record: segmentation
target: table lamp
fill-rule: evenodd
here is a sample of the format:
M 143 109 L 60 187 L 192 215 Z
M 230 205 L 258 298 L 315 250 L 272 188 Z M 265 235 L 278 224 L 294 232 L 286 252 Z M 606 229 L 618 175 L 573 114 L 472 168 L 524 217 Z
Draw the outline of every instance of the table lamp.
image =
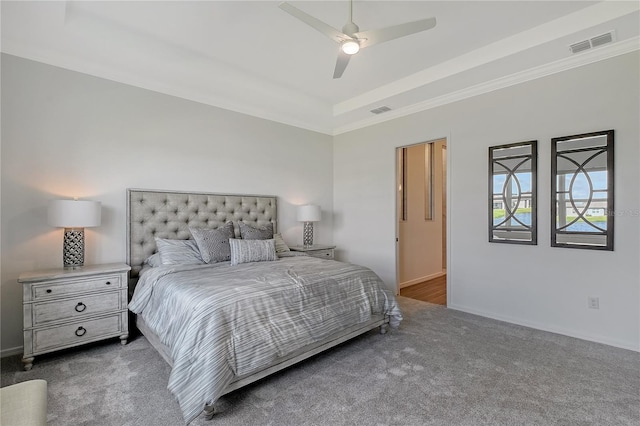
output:
M 75 268 L 82 267 L 84 263 L 84 228 L 99 226 L 101 221 L 101 203 L 96 201 L 62 200 L 53 200 L 49 202 L 48 211 L 48 221 L 51 226 L 65 228 L 64 232 L 63 253 L 63 264 L 64 268 Z
M 297 221 L 304 222 L 303 235 L 303 247 L 311 247 L 313 244 L 313 222 L 320 221 L 321 217 L 321 210 L 319 205 L 310 205 L 304 205 L 298 206 L 297 211 Z

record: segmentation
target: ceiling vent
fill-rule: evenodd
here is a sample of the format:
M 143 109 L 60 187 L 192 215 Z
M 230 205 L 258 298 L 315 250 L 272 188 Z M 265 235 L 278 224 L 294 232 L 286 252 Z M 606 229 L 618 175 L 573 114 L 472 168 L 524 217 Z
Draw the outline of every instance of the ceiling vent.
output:
M 379 114 L 390 111 L 392 109 L 387 106 L 381 106 L 370 111 L 370 112 L 375 114 Z
M 572 53 L 575 54 L 586 50 L 591 49 L 591 45 L 589 41 L 590 40 L 583 40 L 585 41 L 578 42 L 571 45 L 569 47 Z
M 612 31 L 602 34 L 586 40 L 580 41 L 569 46 L 570 51 L 574 54 L 610 43 L 615 41 L 614 31 Z
M 611 43 L 613 40 L 613 32 L 609 32 L 604 34 L 594 37 L 590 39 L 591 44 L 593 48 L 606 44 Z

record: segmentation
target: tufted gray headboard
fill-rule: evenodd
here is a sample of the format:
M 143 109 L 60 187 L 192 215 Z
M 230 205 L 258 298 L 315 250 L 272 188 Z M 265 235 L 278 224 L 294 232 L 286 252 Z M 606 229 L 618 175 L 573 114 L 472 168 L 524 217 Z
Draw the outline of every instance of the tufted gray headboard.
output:
M 215 229 L 229 221 L 233 221 L 236 235 L 240 236 L 238 225 L 239 221 L 261 225 L 272 222 L 275 233 L 277 221 L 277 198 L 272 196 L 238 195 L 169 191 L 132 189 L 127 189 L 127 262 L 131 267 L 130 277 L 136 280 L 144 261 L 156 251 L 155 237 L 174 239 L 192 239 L 189 226 Z

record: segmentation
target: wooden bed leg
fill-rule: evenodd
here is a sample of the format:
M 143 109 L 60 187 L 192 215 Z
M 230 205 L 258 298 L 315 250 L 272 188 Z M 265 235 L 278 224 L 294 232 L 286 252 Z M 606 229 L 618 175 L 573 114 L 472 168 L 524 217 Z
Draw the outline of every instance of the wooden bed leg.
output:
M 386 334 L 388 330 L 388 324 L 385 323 L 380 326 L 380 334 Z
M 210 419 L 211 421 L 215 413 L 215 409 L 213 403 L 209 404 L 208 402 L 207 404 L 205 404 L 204 410 L 205 420 L 209 421 Z

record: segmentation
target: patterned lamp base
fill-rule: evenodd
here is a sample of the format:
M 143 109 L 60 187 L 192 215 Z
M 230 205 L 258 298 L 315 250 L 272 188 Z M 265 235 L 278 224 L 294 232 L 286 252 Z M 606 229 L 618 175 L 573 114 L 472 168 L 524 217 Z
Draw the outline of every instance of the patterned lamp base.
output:
M 65 268 L 71 268 L 82 267 L 84 263 L 84 228 L 65 228 L 64 234 L 63 255 L 63 264 Z
M 313 244 L 313 222 L 304 222 L 303 235 L 303 246 L 306 247 L 311 247 Z

